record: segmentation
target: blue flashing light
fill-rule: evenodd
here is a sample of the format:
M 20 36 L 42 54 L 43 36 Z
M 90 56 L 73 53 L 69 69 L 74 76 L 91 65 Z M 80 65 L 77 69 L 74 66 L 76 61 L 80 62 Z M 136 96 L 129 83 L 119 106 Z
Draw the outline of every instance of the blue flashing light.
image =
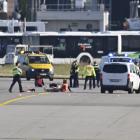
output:
M 126 53 L 123 55 L 126 57 L 129 55 Z
M 111 53 L 109 53 L 108 56 L 111 57 L 114 55 Z

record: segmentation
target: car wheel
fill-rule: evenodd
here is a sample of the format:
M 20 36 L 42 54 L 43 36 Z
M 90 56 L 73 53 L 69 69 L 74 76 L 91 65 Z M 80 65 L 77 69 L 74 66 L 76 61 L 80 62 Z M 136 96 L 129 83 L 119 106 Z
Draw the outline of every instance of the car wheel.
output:
M 26 79 L 29 80 L 30 80 L 30 77 L 26 71 Z
M 135 91 L 136 93 L 140 93 L 140 84 L 138 90 Z
M 105 93 L 105 90 L 102 86 L 101 89 L 101 93 Z
M 53 77 L 50 77 L 49 80 L 52 81 L 53 81 Z
M 26 77 L 26 78 L 29 82 L 30 78 L 30 77 Z
M 113 93 L 113 90 L 110 90 L 107 92 L 112 93 Z

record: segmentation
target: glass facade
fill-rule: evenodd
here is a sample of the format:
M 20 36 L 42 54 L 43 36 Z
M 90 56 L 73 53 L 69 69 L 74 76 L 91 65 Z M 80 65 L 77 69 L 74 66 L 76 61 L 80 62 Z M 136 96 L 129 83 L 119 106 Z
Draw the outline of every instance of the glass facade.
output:
M 44 0 L 46 1 L 42 0 L 41 0 L 41 4 L 44 4 L 44 1 L 47 7 L 47 10 L 51 9 L 52 10 L 65 9 L 70 9 L 71 8 L 71 4 L 72 4 L 71 0 Z
M 52 45 L 54 48 L 54 57 L 63 58 L 68 57 L 66 58 L 76 57 L 82 52 L 89 52 L 94 57 L 99 57 L 103 55 L 108 54 L 108 52 L 113 51 L 113 52 L 117 51 L 117 41 L 117 37 L 111 37 L 99 36 L 101 37 L 93 36 L 88 37 L 86 36 L 41 36 L 40 39 L 40 44 L 43 45 Z M 45 51 L 49 53 L 50 53 L 51 49 L 50 51 L 49 49 Z M 115 43 L 116 45 L 114 45 Z
M 8 45 L 12 45 L 21 44 L 22 42 L 22 37 L 18 36 L 1 36 L 0 39 L 0 58 L 3 58 L 5 56 L 7 48 Z
M 84 36 L 72 36 L 66 35 L 68 36 L 62 35 L 55 36 L 49 35 L 50 36 L 43 35 L 45 36 L 35 35 L 32 35 L 28 36 L 1 36 L 0 39 L 0 55 L 1 59 L 6 53 L 6 50 L 8 45 L 25 44 L 34 45 L 53 46 L 54 56 L 56 58 L 74 58 L 78 56 L 80 52 L 89 52 L 93 57 L 97 58 L 107 54 L 111 52 L 117 52 L 118 42 L 118 37 L 116 36 L 91 36 L 82 35 Z M 133 36 L 129 35 L 127 35 L 122 36 L 122 52 L 132 52 L 139 51 L 140 37 L 140 36 L 134 35 Z M 45 49 L 45 53 L 52 53 L 52 48 L 49 47 Z M 41 51 L 44 49 L 40 48 L 40 52 Z

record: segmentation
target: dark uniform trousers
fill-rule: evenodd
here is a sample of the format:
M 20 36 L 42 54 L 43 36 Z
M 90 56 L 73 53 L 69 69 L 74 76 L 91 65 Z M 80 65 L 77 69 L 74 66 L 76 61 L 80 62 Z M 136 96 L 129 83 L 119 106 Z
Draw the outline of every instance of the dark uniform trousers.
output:
M 92 78 L 94 77 L 90 76 L 86 76 L 85 78 L 84 89 L 86 89 L 87 82 L 89 79 L 89 89 L 93 88 L 92 87 Z
M 19 91 L 22 92 L 24 90 L 22 88 L 20 75 L 15 75 L 14 77 L 13 75 L 13 80 L 11 85 L 9 89 L 10 93 L 12 90 L 12 89 L 16 82 L 18 82 L 19 87 Z
M 78 72 L 74 73 L 71 75 L 70 76 L 70 87 L 79 87 L 78 74 Z

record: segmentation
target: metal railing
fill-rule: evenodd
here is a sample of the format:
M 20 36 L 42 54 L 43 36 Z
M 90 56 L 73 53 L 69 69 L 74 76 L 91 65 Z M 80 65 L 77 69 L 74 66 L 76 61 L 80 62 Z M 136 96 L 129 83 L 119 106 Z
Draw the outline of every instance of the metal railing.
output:
M 89 11 L 87 10 L 94 11 L 100 11 L 101 9 L 101 4 L 92 5 L 88 4 L 82 5 L 68 4 L 47 4 L 45 5 L 44 3 L 43 5 L 39 5 L 41 6 L 36 10 L 41 11 Z M 104 10 L 107 10 L 108 9 L 108 5 L 107 8 L 105 7 L 104 6 Z M 103 8 L 103 5 L 102 6 Z

